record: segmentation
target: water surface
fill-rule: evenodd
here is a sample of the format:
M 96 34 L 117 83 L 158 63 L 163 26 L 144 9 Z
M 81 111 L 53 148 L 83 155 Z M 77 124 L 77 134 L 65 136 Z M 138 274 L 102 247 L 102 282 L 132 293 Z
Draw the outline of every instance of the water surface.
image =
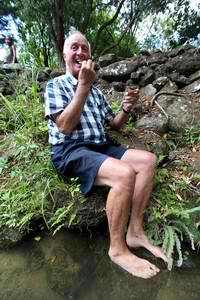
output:
M 145 280 L 130 275 L 113 264 L 109 259 L 107 255 L 108 243 L 108 236 L 105 228 L 101 228 L 94 232 L 64 231 L 58 233 L 53 237 L 49 236 L 45 233 L 39 234 L 29 239 L 9 250 L 0 250 L 0 299 L 3 300 L 36 300 L 64 300 L 68 299 L 81 300 L 168 300 L 200 300 L 200 257 L 196 254 L 192 254 L 189 260 L 185 262 L 183 267 L 174 269 L 170 272 L 163 269 L 159 275 L 151 279 Z M 144 251 L 141 251 L 136 254 L 149 259 L 152 262 L 160 266 L 160 262 Z

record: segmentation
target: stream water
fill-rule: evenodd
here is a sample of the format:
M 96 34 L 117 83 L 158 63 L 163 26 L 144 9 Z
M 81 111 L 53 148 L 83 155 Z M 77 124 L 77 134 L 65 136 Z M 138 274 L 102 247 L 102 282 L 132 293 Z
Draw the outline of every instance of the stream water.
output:
M 151 279 L 145 280 L 132 276 L 120 269 L 111 262 L 107 256 L 108 242 L 108 237 L 105 229 L 99 228 L 98 231 L 92 232 L 66 231 L 62 231 L 51 237 L 44 233 L 32 237 L 11 249 L 5 250 L 0 250 L 0 300 L 62 300 L 66 299 L 79 300 L 141 300 L 200 300 L 200 257 L 196 254 L 191 254 L 189 259 L 184 264 L 181 268 L 175 268 L 170 272 L 163 269 L 159 275 Z M 159 266 L 160 262 L 144 251 L 137 254 L 148 259 Z

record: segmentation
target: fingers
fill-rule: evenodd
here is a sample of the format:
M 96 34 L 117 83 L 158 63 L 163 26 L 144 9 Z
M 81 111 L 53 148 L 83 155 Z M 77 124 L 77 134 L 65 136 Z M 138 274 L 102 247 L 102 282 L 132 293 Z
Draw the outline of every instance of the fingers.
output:
M 139 93 L 139 89 L 132 89 L 128 88 L 128 89 L 125 93 L 125 95 L 131 95 L 132 96 L 140 94 Z
M 82 69 L 85 68 L 94 70 L 95 63 L 90 59 L 88 60 L 86 60 L 82 62 Z
M 80 82 L 85 85 L 89 85 L 93 84 L 94 81 L 96 76 L 96 73 L 94 69 L 94 62 L 90 59 L 82 62 L 81 69 L 79 73 L 78 79 L 79 81 Z
M 138 100 L 139 96 L 139 89 L 132 89 L 128 87 L 125 92 L 123 102 L 123 106 L 124 104 L 128 105 L 129 104 L 133 106 Z

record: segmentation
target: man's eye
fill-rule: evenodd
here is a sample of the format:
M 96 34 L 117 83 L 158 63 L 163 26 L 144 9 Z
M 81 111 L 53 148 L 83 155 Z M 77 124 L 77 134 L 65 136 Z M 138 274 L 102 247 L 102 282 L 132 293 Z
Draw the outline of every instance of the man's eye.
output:
M 73 45 L 71 49 L 73 50 L 77 50 L 77 46 L 74 45 L 74 47 Z

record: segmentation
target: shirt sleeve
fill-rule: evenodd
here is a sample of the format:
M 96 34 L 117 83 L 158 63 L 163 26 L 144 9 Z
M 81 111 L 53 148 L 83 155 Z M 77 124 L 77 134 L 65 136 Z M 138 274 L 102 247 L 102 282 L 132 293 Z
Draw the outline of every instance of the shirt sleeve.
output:
M 53 119 L 54 121 L 54 116 L 63 111 L 66 106 L 69 102 L 69 97 L 65 91 L 64 93 L 64 91 L 58 80 L 56 78 L 54 79 L 49 81 L 47 84 L 44 97 L 45 99 L 45 119 Z
M 105 120 L 107 121 L 111 121 L 115 116 L 115 114 L 112 109 L 105 96 L 103 95 L 104 104 Z

